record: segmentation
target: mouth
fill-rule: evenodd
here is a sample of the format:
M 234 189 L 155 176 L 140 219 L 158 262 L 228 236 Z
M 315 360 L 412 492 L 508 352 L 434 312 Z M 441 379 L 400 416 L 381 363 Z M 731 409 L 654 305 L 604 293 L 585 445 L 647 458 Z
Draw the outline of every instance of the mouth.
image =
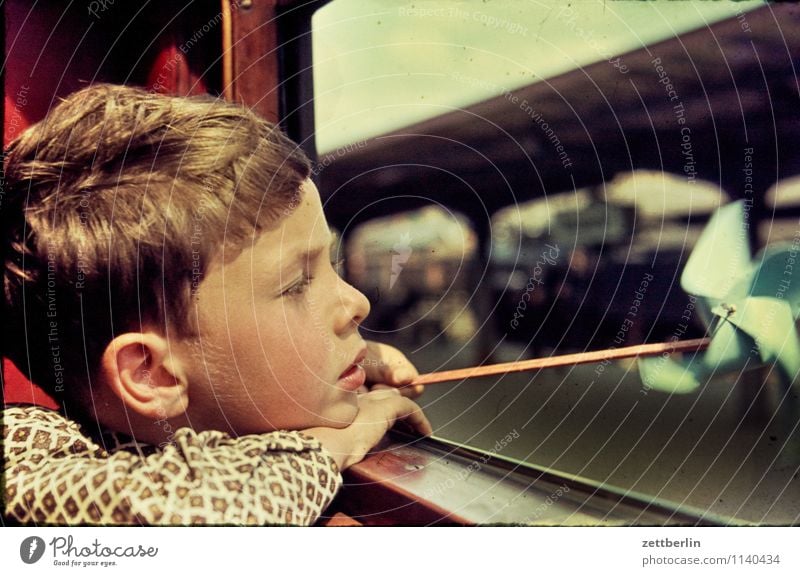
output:
M 340 388 L 349 391 L 354 392 L 364 385 L 366 378 L 365 370 L 360 364 L 365 359 L 367 351 L 366 347 L 361 349 L 347 369 L 339 376 L 337 383 Z

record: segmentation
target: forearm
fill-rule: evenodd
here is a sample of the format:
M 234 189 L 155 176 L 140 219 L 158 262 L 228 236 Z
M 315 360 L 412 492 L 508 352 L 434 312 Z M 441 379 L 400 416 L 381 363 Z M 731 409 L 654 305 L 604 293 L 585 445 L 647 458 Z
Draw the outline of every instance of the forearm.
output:
M 105 458 L 76 454 L 41 459 L 37 462 L 21 459 L 6 461 L 6 514 L 22 523 L 89 524 L 309 524 L 314 522 L 331 501 L 340 484 L 340 475 L 332 458 L 314 442 L 296 433 L 278 433 L 232 438 L 217 432 L 198 434 L 183 429 L 176 434 L 175 442 L 163 450 L 145 457 L 119 450 Z

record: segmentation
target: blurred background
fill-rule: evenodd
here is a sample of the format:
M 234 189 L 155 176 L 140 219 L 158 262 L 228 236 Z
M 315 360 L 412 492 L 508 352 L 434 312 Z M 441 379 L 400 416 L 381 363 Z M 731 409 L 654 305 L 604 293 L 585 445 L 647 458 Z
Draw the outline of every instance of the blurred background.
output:
M 340 231 L 347 276 L 373 303 L 364 334 L 402 348 L 423 372 L 703 336 L 706 330 L 679 283 L 683 265 L 713 211 L 732 200 L 745 200 L 747 220 L 738 239 L 755 252 L 764 245 L 800 239 L 800 156 L 797 151 L 798 83 L 795 64 L 800 56 L 799 8 L 751 2 L 517 2 L 417 1 L 409 3 L 334 0 L 316 12 L 312 20 L 314 134 L 305 143 L 318 157 L 316 173 L 330 223 Z M 420 400 L 441 438 L 487 449 L 512 429 L 522 434 L 503 455 L 727 515 L 774 523 L 796 522 L 800 514 L 798 390 L 776 381 L 769 372 L 715 375 L 699 392 L 681 396 L 645 389 L 632 362 L 617 362 L 431 386 Z

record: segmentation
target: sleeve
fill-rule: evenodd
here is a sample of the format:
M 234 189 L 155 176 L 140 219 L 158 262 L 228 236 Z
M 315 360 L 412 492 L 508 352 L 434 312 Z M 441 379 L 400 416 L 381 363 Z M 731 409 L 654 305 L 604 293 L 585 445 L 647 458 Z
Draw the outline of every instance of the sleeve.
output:
M 6 515 L 22 523 L 82 524 L 173 524 L 307 525 L 315 522 L 333 498 L 342 481 L 334 460 L 318 441 L 296 432 L 278 432 L 234 438 L 217 431 L 197 433 L 189 429 L 178 430 L 170 444 L 148 455 L 122 450 L 110 453 L 78 432 L 77 426 L 62 417 L 62 422 L 40 418 L 23 426 L 5 413 L 5 479 Z

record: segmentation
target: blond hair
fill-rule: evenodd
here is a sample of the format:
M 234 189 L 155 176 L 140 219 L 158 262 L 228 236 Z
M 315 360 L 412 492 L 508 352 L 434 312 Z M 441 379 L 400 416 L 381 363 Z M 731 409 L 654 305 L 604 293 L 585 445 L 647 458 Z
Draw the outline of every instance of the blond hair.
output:
M 276 127 L 245 108 L 216 99 L 170 97 L 124 86 L 94 85 L 72 94 L 7 147 L 1 213 L 4 265 L 3 353 L 35 382 L 64 401 L 75 397 L 93 376 L 105 346 L 119 333 L 142 330 L 145 325 L 186 336 L 192 333 L 189 311 L 194 290 L 223 245 L 238 247 L 299 205 L 300 186 L 310 174 L 310 164 L 303 152 Z

